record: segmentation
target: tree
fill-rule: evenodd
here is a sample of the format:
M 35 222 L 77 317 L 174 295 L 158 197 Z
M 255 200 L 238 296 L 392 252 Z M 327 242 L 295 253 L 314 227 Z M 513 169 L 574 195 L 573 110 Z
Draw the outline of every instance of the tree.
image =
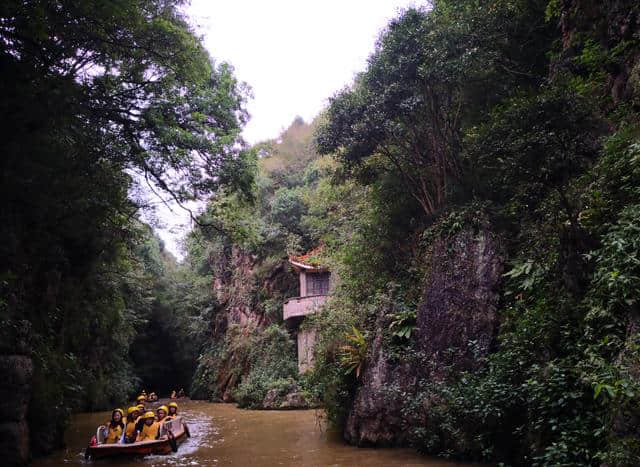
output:
M 182 1 L 148 0 L 134 2 L 119 0 L 107 3 L 96 1 L 58 3 L 41 0 L 27 3 L 17 1 L 5 2 L 0 9 L 0 41 L 3 45 L 2 59 L 5 69 L 5 90 L 24 91 L 8 94 L 5 106 L 14 126 L 30 128 L 32 132 L 42 132 L 53 113 L 62 111 L 68 120 L 56 130 L 62 137 L 72 141 L 82 137 L 91 137 L 93 150 L 84 156 L 94 162 L 105 161 L 139 172 L 149 183 L 181 201 L 212 192 L 223 184 L 241 181 L 243 143 L 239 135 L 247 116 L 244 106 L 246 96 L 245 87 L 237 82 L 228 64 L 215 65 L 178 10 Z M 23 155 L 15 150 L 8 150 L 2 165 L 9 166 Z M 13 148 L 11 143 L 24 136 L 21 132 L 12 132 L 4 147 Z M 34 90 L 35 100 L 28 104 L 22 100 L 28 89 Z
M 62 441 L 63 424 L 70 410 L 105 408 L 122 403 L 136 388 L 137 381 L 129 356 L 129 346 L 149 313 L 155 291 L 152 285 L 165 273 L 145 271 L 145 255 L 139 248 L 150 236 L 137 219 L 140 207 L 146 207 L 133 189 L 146 182 L 151 189 L 180 202 L 220 190 L 247 190 L 250 182 L 240 131 L 247 118 L 245 86 L 237 82 L 229 65 L 214 63 L 180 12 L 181 0 L 31 1 L 9 0 L 0 4 L 0 119 L 4 136 L 0 144 L 0 197 L 0 293 L 1 353 L 21 352 L 33 357 L 35 367 L 29 417 L 32 450 L 35 454 L 51 450 Z
M 358 77 L 352 87 L 345 89 L 330 100 L 326 123 L 319 131 L 317 142 L 320 153 L 334 153 L 352 169 L 368 165 L 365 175 L 382 171 L 395 171 L 401 175 L 408 191 L 420 205 L 426 215 L 432 216 L 440 210 L 448 196 L 454 192 L 461 176 L 459 157 L 463 127 L 505 96 L 509 86 L 531 84 L 540 81 L 543 72 L 540 64 L 549 35 L 539 13 L 544 10 L 544 2 L 439 1 L 435 3 L 433 11 L 410 9 L 397 19 L 392 21 L 378 42 L 375 53 L 370 57 L 367 70 Z M 541 42 L 526 51 L 516 42 L 527 30 Z M 482 17 L 477 14 L 478 8 L 484 8 Z M 493 87 L 493 79 L 501 84 Z

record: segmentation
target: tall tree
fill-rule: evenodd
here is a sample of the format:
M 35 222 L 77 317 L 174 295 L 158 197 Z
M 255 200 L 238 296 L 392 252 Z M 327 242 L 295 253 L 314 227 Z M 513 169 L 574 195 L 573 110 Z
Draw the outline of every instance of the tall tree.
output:
M 357 78 L 354 84 L 331 98 L 326 122 L 318 134 L 317 142 L 321 153 L 336 153 L 352 170 L 370 162 L 366 175 L 382 170 L 398 172 L 406 184 L 408 193 L 416 199 L 426 215 L 432 216 L 439 211 L 461 175 L 459 156 L 463 124 L 479 117 L 484 109 L 504 96 L 509 87 L 539 82 L 547 71 L 543 68 L 545 47 L 550 41 L 549 26 L 545 25 L 542 14 L 547 2 L 496 1 L 476 1 L 452 2 L 440 0 L 432 12 L 410 9 L 389 24 L 387 31 L 382 35 L 364 73 Z M 477 11 L 487 13 L 479 17 Z M 521 43 L 528 34 L 525 45 Z
M 33 357 L 36 366 L 29 418 L 34 452 L 47 451 L 61 440 L 63 422 L 70 409 L 105 407 L 123 400 L 134 388 L 136 377 L 129 359 L 129 345 L 148 313 L 151 288 L 139 249 L 149 235 L 136 221 L 141 205 L 133 188 L 140 184 L 181 202 L 226 188 L 246 189 L 244 146 L 239 132 L 247 117 L 245 87 L 234 78 L 231 66 L 213 62 L 181 12 L 184 2 L 177 0 L 38 0 L 30 1 L 8 0 L 0 5 L 0 121 L 4 136 L 0 144 L 0 289 L 1 353 L 23 352 Z

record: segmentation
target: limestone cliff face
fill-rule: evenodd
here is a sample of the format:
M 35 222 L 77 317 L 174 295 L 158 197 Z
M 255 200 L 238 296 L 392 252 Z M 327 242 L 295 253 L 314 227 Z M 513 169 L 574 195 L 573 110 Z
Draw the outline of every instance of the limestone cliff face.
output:
M 208 394 L 214 394 L 214 398 L 229 402 L 233 400 L 232 393 L 242 378 L 248 374 L 250 370 L 246 352 L 242 345 L 228 345 L 230 341 L 241 341 L 253 332 L 263 329 L 272 323 L 273 317 L 265 309 L 264 297 L 273 299 L 274 307 L 278 306 L 277 298 L 294 294 L 289 290 L 297 284 L 296 279 L 287 266 L 286 258 L 268 263 L 234 245 L 227 254 L 210 259 L 210 265 L 215 274 L 215 279 L 212 285 L 213 293 L 220 308 L 214 319 L 212 341 L 227 344 L 226 350 L 217 354 L 210 362 L 204 364 L 214 368 L 215 380 L 209 385 Z M 204 394 L 197 394 L 197 397 L 210 397 Z M 283 307 L 280 303 L 279 310 Z
M 2 464 L 6 466 L 19 466 L 26 465 L 30 458 L 29 449 L 29 429 L 26 419 L 30 395 L 33 372 L 33 363 L 29 357 L 18 355 L 2 355 L 0 359 L 0 378 L 2 382 L 0 386 L 0 412 L 2 416 L 0 423 L 0 451 L 2 455 Z
M 408 362 L 391 362 L 384 347 L 384 333 L 387 328 L 385 310 L 381 310 L 376 325 L 377 332 L 370 349 L 369 360 L 345 427 L 344 435 L 349 442 L 359 445 L 390 445 L 403 444 L 407 437 L 406 427 L 415 423 L 418 415 L 406 412 L 407 402 L 416 394 L 418 383 L 445 379 L 452 371 L 472 370 L 480 365 L 478 359 L 490 351 L 497 329 L 496 309 L 499 296 L 498 291 L 504 267 L 504 256 L 497 237 L 485 230 L 477 233 L 467 230 L 459 233 L 452 238 L 439 240 L 434 243 L 426 260 L 429 272 L 423 284 L 423 298 L 417 312 L 417 332 L 418 346 L 424 353 L 424 359 Z
M 218 302 L 226 311 L 219 315 L 216 324 L 216 332 L 225 332 L 228 325 L 232 324 L 244 326 L 261 326 L 264 321 L 264 316 L 256 312 L 252 302 L 252 295 L 256 280 L 254 272 L 256 265 L 257 256 L 249 254 L 234 246 L 231 251 L 229 261 L 225 266 L 226 271 L 218 275 L 214 281 L 213 289 Z
M 213 285 L 215 296 L 223 311 L 217 314 L 214 330 L 216 339 L 224 339 L 230 325 L 239 326 L 249 332 L 254 329 L 262 327 L 265 323 L 264 315 L 256 312 L 252 302 L 252 292 L 255 285 L 254 269 L 256 265 L 256 257 L 246 253 L 234 246 L 229 257 L 229 262 L 225 266 L 225 274 L 219 274 Z M 244 355 L 238 352 L 226 352 L 226 358 L 218 363 L 218 367 L 215 392 L 223 401 L 232 401 L 231 393 L 242 376 L 247 374 L 249 369 Z

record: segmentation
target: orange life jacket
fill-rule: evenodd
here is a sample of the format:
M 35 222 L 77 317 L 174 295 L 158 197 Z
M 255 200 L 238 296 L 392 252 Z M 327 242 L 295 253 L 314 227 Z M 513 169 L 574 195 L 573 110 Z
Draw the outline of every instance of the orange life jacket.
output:
M 108 432 L 107 436 L 105 440 L 105 444 L 113 444 L 119 442 L 123 432 L 122 426 L 118 424 L 114 428 L 110 423 L 108 426 Z
M 136 424 L 137 420 L 132 420 L 128 422 L 127 423 L 125 429 L 125 437 L 129 439 L 130 439 L 135 435 L 136 429 Z
M 145 441 L 149 441 L 157 439 L 159 432 L 160 426 L 159 422 L 154 421 L 153 425 L 148 425 L 145 423 L 141 431 L 138 435 L 136 442 Z

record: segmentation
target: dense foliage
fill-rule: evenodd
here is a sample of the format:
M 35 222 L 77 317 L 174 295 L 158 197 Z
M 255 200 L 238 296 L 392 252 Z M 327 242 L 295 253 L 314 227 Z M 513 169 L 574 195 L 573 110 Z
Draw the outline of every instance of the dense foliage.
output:
M 293 329 L 286 329 L 281 319 L 284 300 L 298 294 L 297 278 L 286 262 L 288 254 L 301 254 L 316 244 L 318 237 L 309 199 L 331 161 L 319 159 L 313 147 L 312 135 L 315 127 L 297 117 L 278 139 L 257 144 L 252 150 L 255 155 L 254 186 L 248 198 L 234 194 L 216 196 L 200 218 L 201 225 L 191 233 L 187 241 L 187 258 L 185 263 L 194 275 L 215 286 L 206 292 L 215 303 L 206 318 L 210 324 L 210 337 L 199 359 L 191 391 L 196 397 L 234 399 L 242 406 L 259 407 L 269 391 L 276 390 L 281 397 L 302 387 L 298 377 Z
M 358 210 L 348 242 L 334 242 L 333 257 L 339 262 L 342 282 L 325 314 L 314 319 L 322 331 L 315 374 L 333 420 L 344 423 L 359 382 L 340 359 L 339 349 L 354 324 L 370 341 L 379 330 L 381 310 L 387 323 L 408 323 L 406 332 L 386 330 L 385 350 L 393 361 L 429 365 L 410 331 L 424 271 L 420 261 L 436 239 L 449 237 L 463 229 L 491 228 L 505 240 L 510 266 L 504 277 L 496 350 L 485 358 L 481 371 L 464 373 L 451 368 L 445 380 L 425 380 L 403 410 L 410 443 L 426 452 L 455 457 L 533 465 L 636 465 L 640 457 L 640 444 L 634 420 L 638 418 L 638 312 L 637 229 L 638 80 L 639 10 L 623 2 L 440 1 L 430 10 L 409 10 L 389 24 L 365 70 L 350 87 L 333 96 L 317 138 L 320 151 L 335 154 L 347 173 L 372 194 L 395 188 L 397 196 L 369 197 L 366 210 L 374 214 L 375 233 L 367 230 L 373 221 Z M 404 229 L 392 217 L 381 215 L 391 204 L 405 206 Z M 395 283 L 392 294 L 383 282 Z
M 227 65 L 213 62 L 182 16 L 180 1 L 9 1 L 0 4 L 0 118 L 3 130 L 0 170 L 0 310 L 2 354 L 26 354 L 34 359 L 35 372 L 28 418 L 34 454 L 49 449 L 61 442 L 62 428 L 70 410 L 106 408 L 126 400 L 154 373 L 161 372 L 150 384 L 167 378 L 167 364 L 182 365 L 177 348 L 190 347 L 179 340 L 181 325 L 172 317 L 169 281 L 175 266 L 146 226 L 139 222 L 139 209 L 153 204 L 143 192 L 152 190 L 182 202 L 225 187 L 246 187 L 244 147 L 238 133 L 247 117 L 243 107 L 246 94 Z M 164 340 L 164 355 L 147 340 Z M 177 369 L 175 377 L 189 379 Z

